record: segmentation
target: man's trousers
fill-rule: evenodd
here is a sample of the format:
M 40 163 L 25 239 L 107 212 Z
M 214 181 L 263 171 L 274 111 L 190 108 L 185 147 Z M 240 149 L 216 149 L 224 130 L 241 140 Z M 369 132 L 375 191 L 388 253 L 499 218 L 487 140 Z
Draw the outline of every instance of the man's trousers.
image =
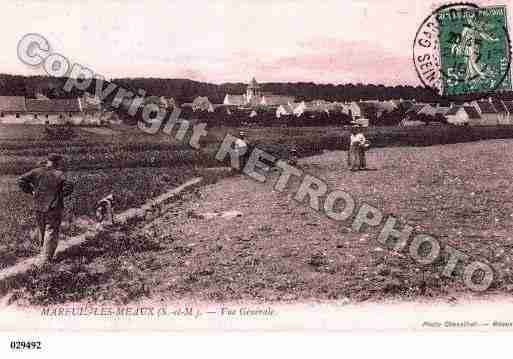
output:
M 40 235 L 42 246 L 42 251 L 41 253 L 44 261 L 48 262 L 52 260 L 58 245 L 60 230 L 62 219 L 62 209 L 51 209 L 47 212 L 36 211 L 36 222 Z

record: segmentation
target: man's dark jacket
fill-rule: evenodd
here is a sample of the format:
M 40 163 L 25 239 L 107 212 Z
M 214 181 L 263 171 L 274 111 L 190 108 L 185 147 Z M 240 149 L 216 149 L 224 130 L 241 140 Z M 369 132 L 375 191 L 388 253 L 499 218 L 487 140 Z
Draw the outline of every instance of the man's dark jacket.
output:
M 64 209 L 63 198 L 70 195 L 73 191 L 73 184 L 66 180 L 63 172 L 51 167 L 39 167 L 18 178 L 18 185 L 22 191 L 33 195 L 33 206 L 35 211 L 43 212 L 47 212 L 50 210 L 60 210 Z

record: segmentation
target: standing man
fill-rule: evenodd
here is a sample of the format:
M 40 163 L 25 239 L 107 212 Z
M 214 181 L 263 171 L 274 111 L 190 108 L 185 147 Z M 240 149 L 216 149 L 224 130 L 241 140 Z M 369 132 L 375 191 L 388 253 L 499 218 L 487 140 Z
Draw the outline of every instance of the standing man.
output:
M 18 180 L 18 185 L 22 191 L 33 196 L 33 207 L 35 214 L 37 226 L 40 233 L 42 246 L 42 258 L 44 262 L 51 262 L 57 247 L 64 206 L 63 198 L 69 196 L 73 191 L 73 184 L 66 180 L 64 173 L 60 170 L 63 160 L 63 156 L 56 154 L 50 154 L 45 165 L 36 168 L 20 177 Z M 48 237 L 45 232 L 48 227 Z
M 370 144 L 364 134 L 364 128 L 366 127 L 360 126 L 359 130 L 357 135 L 359 143 L 359 169 L 361 170 L 365 170 L 367 169 L 366 158 L 366 153 L 368 150 L 370 146 Z
M 362 130 L 361 130 L 360 126 L 354 126 L 351 128 L 350 145 L 348 156 L 348 164 L 351 170 L 354 171 L 362 169 L 366 169 L 366 159 L 365 153 L 369 146 L 368 142 L 365 137 Z
M 294 145 L 290 151 L 289 157 L 289 161 L 288 161 L 291 166 L 297 166 L 299 158 L 299 154 L 297 149 Z
M 246 163 L 246 160 L 248 156 L 248 144 L 246 140 L 246 135 L 244 131 L 240 131 L 239 136 L 235 142 L 235 148 L 237 155 L 239 159 L 239 171 L 242 172 Z
M 357 131 L 356 126 L 352 126 L 350 130 L 350 135 L 349 148 L 347 156 L 348 167 L 349 167 L 351 171 L 355 171 L 357 167 L 359 162 L 359 153 L 358 146 Z

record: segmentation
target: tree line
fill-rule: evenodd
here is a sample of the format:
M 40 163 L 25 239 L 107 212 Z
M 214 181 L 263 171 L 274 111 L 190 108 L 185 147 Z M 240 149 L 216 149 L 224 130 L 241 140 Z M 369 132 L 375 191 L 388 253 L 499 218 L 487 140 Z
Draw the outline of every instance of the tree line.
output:
M 262 83 L 262 90 L 273 94 L 295 96 L 298 101 L 320 99 L 345 102 L 351 101 L 366 100 L 411 99 L 423 102 L 442 102 L 447 101 L 435 94 L 429 89 L 419 86 L 404 85 L 390 86 L 367 84 L 317 84 L 309 82 L 285 83 L 273 83 Z M 135 92 L 140 89 L 144 89 L 147 95 L 156 96 L 173 97 L 178 104 L 191 102 L 198 96 L 207 96 L 212 103 L 222 103 L 226 94 L 245 94 L 247 83 L 233 83 L 215 84 L 183 79 L 141 78 L 121 78 L 110 80 L 118 85 Z M 50 98 L 74 98 L 83 94 L 76 89 L 68 93 L 61 88 L 67 79 L 42 76 L 29 76 L 0 74 L 0 96 L 24 96 L 33 99 L 38 92 Z M 499 97 L 506 99 L 513 99 L 513 92 L 500 92 Z M 455 100 L 466 101 L 466 96 L 461 96 Z M 88 92 L 94 92 L 94 81 Z

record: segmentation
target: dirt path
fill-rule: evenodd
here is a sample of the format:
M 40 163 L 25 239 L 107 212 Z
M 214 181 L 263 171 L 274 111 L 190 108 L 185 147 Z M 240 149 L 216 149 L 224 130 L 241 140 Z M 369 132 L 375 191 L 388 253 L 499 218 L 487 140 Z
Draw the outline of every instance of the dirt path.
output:
M 394 296 L 414 298 L 420 296 L 447 296 L 467 291 L 457 280 L 441 278 L 434 268 L 420 268 L 404 256 L 393 255 L 380 247 L 370 234 L 355 233 L 290 198 L 293 191 L 278 193 L 271 188 L 278 174 L 273 174 L 265 185 L 243 176 L 234 177 L 203 189 L 202 198 L 186 209 L 197 213 L 236 210 L 243 213 L 242 217 L 228 220 L 219 218 L 203 219 L 191 216 L 167 225 L 165 218 L 154 224 L 177 236 L 176 243 L 190 249 L 189 258 L 169 271 L 172 284 L 163 291 L 174 296 L 177 292 L 212 299 L 249 299 L 260 298 L 270 300 L 297 299 L 330 299 L 349 298 L 356 301 Z M 346 169 L 345 152 L 332 152 L 302 160 L 301 166 L 306 171 L 326 180 L 330 187 L 350 191 L 358 202 L 364 201 L 400 218 L 402 223 L 409 223 L 419 231 L 437 236 L 440 240 L 472 255 L 484 257 L 488 260 L 510 262 L 512 215 L 511 194 L 513 189 L 510 181 L 513 165 L 513 141 L 488 141 L 478 143 L 418 148 L 394 148 L 374 150 L 369 153 L 368 164 L 374 171 L 352 173 Z

